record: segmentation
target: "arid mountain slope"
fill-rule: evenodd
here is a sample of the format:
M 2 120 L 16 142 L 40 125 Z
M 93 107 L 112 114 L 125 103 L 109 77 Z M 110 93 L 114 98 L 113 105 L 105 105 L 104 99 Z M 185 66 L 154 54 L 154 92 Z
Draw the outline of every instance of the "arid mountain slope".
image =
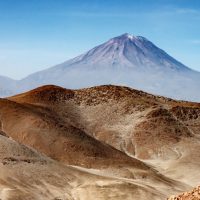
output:
M 134 100 L 132 94 L 128 95 L 124 93 L 124 89 L 131 90 L 127 88 L 112 86 L 106 86 L 78 91 L 67 90 L 56 86 L 45 86 L 21 95 L 15 96 L 8 99 L 0 99 L 0 127 L 3 132 L 0 137 L 0 154 L 1 158 L 0 169 L 0 193 L 2 200 L 13 199 L 51 199 L 74 200 L 79 199 L 83 200 L 102 199 L 143 199 L 147 197 L 150 199 L 166 199 L 170 194 L 179 193 L 189 188 L 187 184 L 172 179 L 163 175 L 152 166 L 124 153 L 130 151 L 124 149 L 118 148 L 118 140 L 108 131 L 105 139 L 96 135 L 96 129 L 89 124 L 86 120 L 98 120 L 101 118 L 94 118 L 91 114 L 92 110 L 86 110 L 97 108 L 95 115 L 102 114 L 97 106 L 107 104 L 106 110 L 111 106 L 113 102 L 118 102 L 120 112 L 122 112 L 121 103 L 126 103 L 125 98 L 133 107 L 137 106 L 137 101 L 129 102 L 129 98 Z M 141 94 L 141 101 L 146 107 L 150 103 L 154 104 L 151 95 L 147 95 L 147 100 L 143 97 L 141 92 L 135 91 L 135 97 Z M 114 111 L 114 116 L 107 116 L 107 122 L 112 127 L 117 116 Z M 103 92 L 103 94 L 90 94 L 90 90 Z M 83 112 L 88 115 L 83 122 L 84 116 L 79 115 Z M 129 113 L 129 108 L 122 107 L 128 110 L 124 111 L 124 115 Z M 122 129 L 118 130 L 123 134 Z M 159 97 L 160 101 L 165 101 Z M 92 134 L 92 128 L 95 134 Z
M 138 180 L 124 179 L 100 175 L 88 172 L 82 168 L 77 168 L 64 165 L 36 152 L 35 150 L 14 141 L 6 136 L 6 134 L 1 132 L 0 137 L 0 200 L 40 200 L 38 199 L 46 200 L 75 200 L 79 199 L 84 200 L 93 200 L 94 198 L 98 200 L 103 199 L 115 199 L 119 200 L 123 198 L 128 200 L 135 199 L 142 199 L 147 196 L 150 199 L 156 199 L 165 198 L 167 194 L 163 188 L 161 187 L 162 191 L 158 191 L 156 187 L 151 187 Z M 171 186 L 171 194 L 173 189 Z
M 152 95 L 125 87 L 108 85 L 79 90 L 66 90 L 62 88 L 54 86 L 45 86 L 29 92 L 9 98 L 13 101 L 23 104 L 38 105 L 36 106 L 47 107 L 52 110 L 62 119 L 64 123 L 70 123 L 75 127 L 100 141 L 104 142 L 125 153 L 130 156 L 140 159 L 144 159 L 148 163 L 152 165 L 158 170 L 168 176 L 192 185 L 198 185 L 200 177 L 196 174 L 200 167 L 200 156 L 198 153 L 200 149 L 200 104 L 180 101 L 174 101 L 174 100 Z M 193 173 L 187 173 L 192 169 Z
M 60 193 L 65 191 L 67 197 L 70 193 L 70 184 L 76 177 L 69 171 L 65 170 L 62 166 L 58 166 L 54 161 L 36 152 L 36 151 L 18 143 L 11 139 L 2 135 L 7 135 L 3 133 L 0 135 L 0 199 L 5 200 L 9 200 L 36 199 L 54 199 L 59 196 Z M 65 175 L 68 180 L 69 181 L 65 181 L 61 178 L 63 173 L 67 173 Z M 65 188 L 64 190 L 63 184 L 65 184 Z
M 98 141 L 72 125 L 68 122 L 64 122 L 62 118 L 59 117 L 57 113 L 53 111 L 49 108 L 34 105 L 17 103 L 10 100 L 3 99 L 0 100 L 1 128 L 4 131 L 11 137 L 16 140 L 32 147 L 54 159 L 61 161 L 67 164 L 84 166 L 89 167 L 98 167 L 103 168 L 104 165 L 108 165 L 111 163 L 117 166 L 121 163 L 137 167 L 141 169 L 148 169 L 148 167 L 141 162 L 135 159 L 131 159 L 123 153 L 103 143 Z
M 156 154 L 159 147 L 161 147 L 166 141 L 173 144 L 178 142 L 183 138 L 190 138 L 194 135 L 199 135 L 200 125 L 200 104 L 185 102 L 180 102 L 152 95 L 125 87 L 111 86 L 103 86 L 80 90 L 66 90 L 62 88 L 53 86 L 46 86 L 21 95 L 12 97 L 11 100 L 18 102 L 27 103 L 51 107 L 65 122 L 71 122 L 77 127 L 84 130 L 89 134 L 116 147 L 123 151 L 123 144 L 115 141 L 112 145 L 111 136 L 114 138 L 120 137 L 120 141 L 123 142 L 126 138 L 130 139 L 130 137 L 134 137 L 134 143 L 138 144 L 137 153 L 128 149 L 129 144 L 125 143 L 124 146 L 128 152 L 141 158 L 147 158 L 151 157 L 153 153 L 147 151 L 150 149 Z M 149 143 L 147 142 L 150 138 L 155 139 L 156 144 L 150 148 L 148 147 Z M 108 136 L 108 141 L 102 137 Z M 124 141 L 128 143 L 132 141 Z M 142 149 L 138 148 L 142 145 Z M 120 130 L 121 127 L 125 130 Z

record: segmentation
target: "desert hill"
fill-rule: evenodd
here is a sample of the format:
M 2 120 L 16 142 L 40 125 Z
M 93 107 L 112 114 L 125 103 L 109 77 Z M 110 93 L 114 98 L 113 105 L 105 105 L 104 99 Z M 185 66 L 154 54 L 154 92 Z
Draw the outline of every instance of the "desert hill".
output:
M 185 182 L 189 181 L 194 186 L 197 184 L 200 177 L 193 175 L 191 176 L 186 172 L 190 169 L 188 166 L 194 168 L 194 175 L 200 166 L 199 162 L 200 158 L 197 152 L 199 148 L 200 116 L 200 104 L 183 101 L 177 101 L 159 96 L 155 96 L 144 92 L 125 87 L 107 85 L 77 90 L 66 90 L 60 87 L 54 86 L 44 86 L 26 93 L 9 98 L 15 102 L 27 103 L 33 105 L 47 106 L 56 112 L 64 121 L 64 123 L 70 123 L 94 138 L 115 148 L 133 157 L 146 160 L 146 162 L 150 163 L 163 170 L 163 172 L 173 178 L 179 179 Z M 174 167 L 180 167 L 179 172 L 174 172 Z M 186 167 L 181 163 L 189 163 Z M 192 157 L 197 158 L 189 162 Z
M 17 141 L 30 146 L 54 159 L 61 161 L 67 164 L 76 165 L 81 165 L 89 167 L 95 166 L 100 168 L 111 163 L 114 165 L 119 165 L 122 163 L 124 164 L 137 166 L 141 169 L 142 168 L 147 169 L 148 167 L 138 160 L 133 158 L 131 159 L 126 155 L 118 150 L 115 149 L 106 144 L 95 139 L 88 135 L 78 128 L 77 128 L 69 123 L 70 122 L 66 123 L 57 113 L 53 111 L 49 108 L 27 104 L 19 103 L 10 100 L 4 99 L 0 100 L 1 116 L 1 126 L 3 131 L 7 133 L 11 137 Z
M 0 199 L 5 200 L 36 200 L 40 199 L 47 200 L 70 200 L 81 199 L 85 200 L 94 198 L 98 200 L 103 199 L 115 199 L 119 200 L 123 198 L 127 199 L 140 198 L 147 196 L 152 199 L 159 199 L 166 196 L 166 194 L 159 192 L 154 188 L 147 185 L 143 185 L 139 180 L 121 179 L 107 176 L 99 175 L 85 171 L 81 167 L 81 170 L 71 166 L 64 165 L 51 159 L 46 156 L 41 154 L 33 149 L 17 142 L 12 139 L 4 136 L 7 134 L 1 132 L 0 137 Z
M 191 186 L 198 185 L 200 178 L 198 174 L 200 163 L 200 157 L 198 153 L 200 149 L 200 139 L 199 135 L 200 127 L 200 104 L 181 101 L 177 101 L 159 96 L 154 96 L 147 93 L 126 87 L 107 85 L 77 90 L 71 90 L 52 85 L 48 85 L 5 99 L 0 99 L 0 113 L 1 129 L 7 137 L 3 136 L 4 140 L 15 140 L 14 142 L 25 145 L 27 149 L 31 148 L 44 156 L 45 163 L 52 162 L 55 164 L 59 172 L 61 165 L 63 170 L 69 170 L 76 179 L 81 181 L 82 185 L 88 185 L 85 189 L 76 189 L 73 195 L 79 195 L 80 190 L 84 193 L 84 197 L 79 199 L 93 199 L 95 194 L 100 199 L 118 199 L 122 198 L 127 199 L 144 199 L 147 195 L 149 199 L 165 199 L 171 195 L 184 191 L 189 190 Z M 71 199 L 77 199 L 69 193 L 75 190 L 69 187 L 68 193 Z M 68 175 L 61 177 L 59 174 L 59 178 L 66 181 Z M 19 158 L 13 160 L 18 163 Z M 23 158 L 19 163 L 24 163 Z M 114 188 L 117 188 L 114 196 Z M 88 184 L 87 179 L 92 181 Z M 129 196 L 124 194 L 128 192 Z M 60 194 L 63 194 L 64 189 Z

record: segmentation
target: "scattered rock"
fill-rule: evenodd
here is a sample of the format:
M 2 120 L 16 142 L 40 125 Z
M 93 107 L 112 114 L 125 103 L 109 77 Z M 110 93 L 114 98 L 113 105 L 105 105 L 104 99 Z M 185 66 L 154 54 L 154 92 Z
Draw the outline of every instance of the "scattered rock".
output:
M 167 199 L 170 200 L 200 200 L 200 186 L 197 187 L 193 189 L 193 190 L 189 192 L 185 192 L 177 196 L 174 196 L 174 195 Z

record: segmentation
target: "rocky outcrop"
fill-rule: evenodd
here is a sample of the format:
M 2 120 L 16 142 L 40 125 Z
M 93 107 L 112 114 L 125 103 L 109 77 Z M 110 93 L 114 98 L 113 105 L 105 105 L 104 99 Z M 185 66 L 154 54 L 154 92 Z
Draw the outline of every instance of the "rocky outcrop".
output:
M 177 196 L 172 196 L 169 198 L 167 199 L 170 200 L 200 200 L 200 186 L 197 187 L 193 189 L 193 190 L 189 192 L 185 192 Z

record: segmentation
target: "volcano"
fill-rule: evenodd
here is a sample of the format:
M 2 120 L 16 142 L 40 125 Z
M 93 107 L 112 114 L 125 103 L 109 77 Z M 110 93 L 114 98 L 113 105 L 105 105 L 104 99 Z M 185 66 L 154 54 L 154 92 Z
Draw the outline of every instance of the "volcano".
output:
M 72 89 L 77 89 L 94 86 L 109 84 L 128 86 L 154 94 L 182 100 L 196 101 L 200 101 L 200 95 L 198 87 L 200 83 L 200 73 L 193 70 L 178 61 L 144 37 L 140 36 L 136 36 L 126 33 L 117 37 L 113 38 L 102 44 L 77 57 L 60 64 L 39 72 L 32 74 L 17 82 L 15 88 L 11 90 L 15 93 L 23 92 L 47 84 L 52 84 Z

